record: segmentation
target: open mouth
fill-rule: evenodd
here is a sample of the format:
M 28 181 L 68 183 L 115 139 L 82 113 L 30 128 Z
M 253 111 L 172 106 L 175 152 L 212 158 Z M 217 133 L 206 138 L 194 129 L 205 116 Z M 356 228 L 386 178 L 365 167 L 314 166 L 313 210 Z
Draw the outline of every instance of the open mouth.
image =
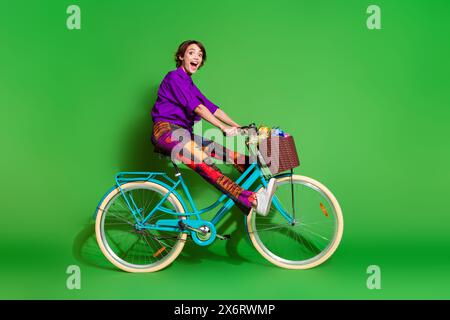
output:
M 190 65 L 195 68 L 198 68 L 198 62 L 190 62 Z

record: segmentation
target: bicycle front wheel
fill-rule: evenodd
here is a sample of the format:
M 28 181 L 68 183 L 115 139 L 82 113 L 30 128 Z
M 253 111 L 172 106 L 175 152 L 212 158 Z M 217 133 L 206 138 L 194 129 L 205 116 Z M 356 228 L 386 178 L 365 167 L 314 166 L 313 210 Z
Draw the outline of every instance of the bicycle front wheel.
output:
M 144 229 L 140 230 L 136 228 L 136 220 L 128 206 L 126 199 L 132 200 L 141 213 L 142 218 L 155 207 L 168 192 L 167 188 L 155 183 L 147 181 L 128 182 L 121 186 L 123 193 L 117 187 L 107 195 L 99 206 L 96 221 L 96 236 L 99 247 L 107 259 L 117 267 L 128 272 L 153 272 L 163 269 L 175 260 L 183 248 L 187 237 L 187 233 Z M 163 203 L 164 207 L 171 209 L 179 213 L 185 212 L 180 201 L 172 192 Z M 158 211 L 149 219 L 148 224 L 153 224 L 160 219 L 176 219 L 176 217 L 168 213 Z M 184 215 L 179 219 L 185 219 Z
M 250 238 L 257 251 L 266 259 L 277 266 L 289 269 L 308 269 L 316 266 L 326 261 L 336 250 L 341 240 L 343 231 L 343 220 L 341 208 L 333 194 L 321 183 L 305 176 L 293 175 L 291 180 L 290 175 L 276 179 L 278 186 L 272 201 L 271 209 L 267 216 L 258 215 L 253 208 L 247 218 L 247 227 Z M 291 224 L 286 216 L 294 220 Z M 280 212 L 284 212 L 285 216 Z

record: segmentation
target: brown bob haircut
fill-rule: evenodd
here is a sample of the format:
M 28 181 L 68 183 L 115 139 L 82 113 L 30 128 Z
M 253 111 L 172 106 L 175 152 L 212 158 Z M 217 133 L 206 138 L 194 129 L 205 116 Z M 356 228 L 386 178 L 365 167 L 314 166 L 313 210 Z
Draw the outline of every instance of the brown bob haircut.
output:
M 202 61 L 198 69 L 200 69 L 206 61 L 207 57 L 206 51 L 204 46 L 200 41 L 194 40 L 187 40 L 180 44 L 176 53 L 175 54 L 175 58 L 176 66 L 177 68 L 181 66 L 182 62 L 183 61 L 179 59 L 180 55 L 183 58 L 188 47 L 192 44 L 196 44 L 201 50 L 203 54 Z

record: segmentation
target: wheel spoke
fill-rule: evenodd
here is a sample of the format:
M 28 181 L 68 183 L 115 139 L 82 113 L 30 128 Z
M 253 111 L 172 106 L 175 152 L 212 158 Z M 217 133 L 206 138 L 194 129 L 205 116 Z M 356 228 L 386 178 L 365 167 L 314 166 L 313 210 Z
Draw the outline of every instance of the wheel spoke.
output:
M 323 256 L 329 257 L 336 248 L 338 244 L 342 231 L 338 224 L 341 217 L 340 208 L 335 206 L 329 195 L 329 191 L 325 192 L 312 179 L 294 176 L 293 181 L 295 187 L 291 188 L 290 177 L 278 179 L 278 187 L 275 194 L 281 207 L 287 209 L 287 213 L 292 212 L 292 192 L 294 192 L 294 202 L 297 221 L 294 225 L 290 224 L 282 214 L 273 205 L 268 216 L 261 216 L 253 212 L 248 218 L 248 230 L 253 243 L 260 251 L 266 259 L 278 265 L 290 268 L 306 268 L 324 260 Z
M 186 234 L 179 232 L 146 229 L 138 230 L 132 214 L 121 192 L 117 192 L 106 205 L 102 212 L 101 221 L 102 242 L 106 249 L 107 254 L 107 258 L 121 268 L 128 271 L 136 269 L 157 269 L 159 265 L 168 264 L 178 255 L 185 242 Z M 164 195 L 162 191 L 166 189 L 151 187 L 155 184 L 143 182 L 144 183 L 130 183 L 128 188 L 122 186 L 122 190 L 127 196 L 132 197 L 135 204 L 138 208 L 142 210 L 142 216 L 151 211 L 156 204 L 161 200 Z M 156 213 L 154 217 L 161 219 L 178 219 L 178 217 L 162 211 Z M 171 195 L 165 201 L 166 207 L 170 202 L 172 210 L 178 212 L 177 208 L 173 203 L 175 196 Z

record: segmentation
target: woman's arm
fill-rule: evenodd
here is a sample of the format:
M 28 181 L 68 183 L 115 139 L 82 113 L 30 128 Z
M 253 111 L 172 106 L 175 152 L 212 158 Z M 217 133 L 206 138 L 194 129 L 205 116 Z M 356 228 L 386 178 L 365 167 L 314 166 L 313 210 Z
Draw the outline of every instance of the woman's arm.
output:
M 231 119 L 223 110 L 219 109 L 217 109 L 214 113 L 213 115 L 218 119 L 227 124 L 231 126 L 237 127 L 241 127 L 241 126 Z
M 199 104 L 193 111 L 204 119 L 209 122 L 223 131 L 228 128 L 214 115 L 218 112 L 217 111 L 213 114 L 211 113 L 207 107 L 202 104 Z

